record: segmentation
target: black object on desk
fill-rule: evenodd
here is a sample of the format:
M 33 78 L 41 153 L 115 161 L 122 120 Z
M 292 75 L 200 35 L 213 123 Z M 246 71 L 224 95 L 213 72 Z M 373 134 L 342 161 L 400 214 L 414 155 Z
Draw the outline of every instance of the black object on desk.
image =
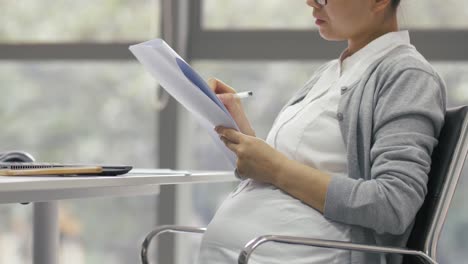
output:
M 34 161 L 34 157 L 30 154 L 26 152 L 22 151 L 6 151 L 4 152 L 0 152 L 0 162 L 32 162 Z
M 127 173 L 132 169 L 132 166 L 124 165 L 111 165 L 89 164 L 73 164 L 57 163 L 35 162 L 0 162 L 0 175 L 13 176 L 33 176 L 46 175 L 69 176 L 115 176 Z
M 22 151 L 6 151 L 4 152 L 0 152 L 0 162 L 32 162 L 35 160 L 33 156 L 30 154 L 26 152 Z M 29 204 L 29 202 L 25 202 L 20 204 L 25 205 Z

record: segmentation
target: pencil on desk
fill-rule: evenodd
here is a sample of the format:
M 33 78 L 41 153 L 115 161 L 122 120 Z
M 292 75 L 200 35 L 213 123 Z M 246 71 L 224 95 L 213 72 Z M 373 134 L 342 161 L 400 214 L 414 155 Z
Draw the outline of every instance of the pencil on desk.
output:
M 32 176 L 55 175 L 62 175 L 85 174 L 102 173 L 102 167 L 98 166 L 90 166 L 88 167 L 64 167 L 50 168 L 28 169 L 13 170 L 11 169 L 4 169 L 0 170 L 0 176 Z

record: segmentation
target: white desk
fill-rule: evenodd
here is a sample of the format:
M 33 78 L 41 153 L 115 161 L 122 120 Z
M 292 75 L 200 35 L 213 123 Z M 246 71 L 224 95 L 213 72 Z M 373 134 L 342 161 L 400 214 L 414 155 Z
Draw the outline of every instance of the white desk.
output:
M 57 200 L 81 198 L 117 196 L 140 195 L 154 194 L 159 191 L 158 185 L 192 183 L 237 181 L 232 171 L 195 171 L 189 176 L 182 174 L 156 174 L 146 170 L 141 174 L 138 170 L 134 170 L 124 176 L 100 177 L 89 176 L 83 177 L 6 177 L 0 176 L 0 203 L 34 202 L 33 225 L 33 264 L 58 264 L 58 241 L 59 237 L 58 224 L 58 209 Z

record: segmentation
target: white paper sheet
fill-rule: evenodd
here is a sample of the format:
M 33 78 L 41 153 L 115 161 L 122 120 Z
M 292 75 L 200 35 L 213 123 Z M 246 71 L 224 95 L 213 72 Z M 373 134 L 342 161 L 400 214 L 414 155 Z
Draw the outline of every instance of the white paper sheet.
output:
M 229 150 L 219 138 L 215 132 L 213 127 L 222 126 L 232 128 L 239 130 L 235 122 L 227 110 L 207 84 L 174 50 L 161 39 L 156 39 L 130 46 L 129 49 L 135 56 L 160 84 L 164 89 L 189 111 L 190 111 L 211 136 L 215 143 L 224 154 L 234 170 L 237 158 L 234 153 Z

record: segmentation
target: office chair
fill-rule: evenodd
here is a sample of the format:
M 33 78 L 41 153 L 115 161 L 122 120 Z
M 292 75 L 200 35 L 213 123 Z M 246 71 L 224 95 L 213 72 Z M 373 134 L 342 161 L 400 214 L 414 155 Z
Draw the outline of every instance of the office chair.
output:
M 439 145 L 433 150 L 431 170 L 429 174 L 428 192 L 424 202 L 416 216 L 414 226 L 407 243 L 407 248 L 402 248 L 357 244 L 352 243 L 309 238 L 273 235 L 265 235 L 255 238 L 248 242 L 240 254 L 238 260 L 238 264 L 246 264 L 256 248 L 263 244 L 272 242 L 277 243 L 349 250 L 354 250 L 363 252 L 376 253 L 403 254 L 403 264 L 436 264 L 436 254 L 438 242 L 459 178 L 461 174 L 468 151 L 468 105 L 448 110 L 445 117 L 445 123 L 439 137 Z M 205 228 L 164 225 L 154 230 L 147 235 L 142 245 L 141 252 L 141 259 L 143 264 L 148 264 L 147 253 L 149 244 L 154 237 L 167 232 L 176 233 L 205 233 Z

